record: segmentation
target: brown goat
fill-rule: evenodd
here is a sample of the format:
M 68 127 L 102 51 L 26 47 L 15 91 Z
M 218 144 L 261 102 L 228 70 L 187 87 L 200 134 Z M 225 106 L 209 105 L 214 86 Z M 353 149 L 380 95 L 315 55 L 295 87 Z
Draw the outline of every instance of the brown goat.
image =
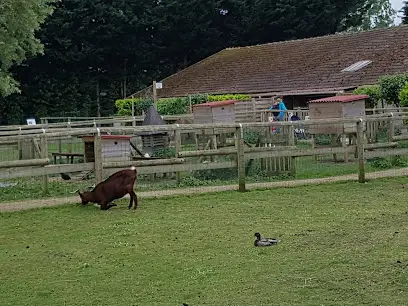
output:
M 90 202 L 100 205 L 101 210 L 107 210 L 112 207 L 118 205 L 110 203 L 114 200 L 122 198 L 124 195 L 129 194 L 130 196 L 130 202 L 128 208 L 131 209 L 133 201 L 134 203 L 134 209 L 136 209 L 138 205 L 138 200 L 136 195 L 134 191 L 134 185 L 137 176 L 137 172 L 135 167 L 131 167 L 130 169 L 121 170 L 113 174 L 104 181 L 95 186 L 93 190 L 86 192 L 81 193 L 79 190 L 78 193 L 81 199 L 83 206 Z

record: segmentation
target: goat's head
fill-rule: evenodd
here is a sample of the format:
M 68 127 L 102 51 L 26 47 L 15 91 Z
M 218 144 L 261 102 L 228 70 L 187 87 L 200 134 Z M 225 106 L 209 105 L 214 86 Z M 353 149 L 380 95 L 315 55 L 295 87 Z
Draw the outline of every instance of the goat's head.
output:
M 78 193 L 81 199 L 82 204 L 84 205 L 88 203 L 93 201 L 93 192 L 91 191 L 86 191 L 82 193 L 79 190 Z

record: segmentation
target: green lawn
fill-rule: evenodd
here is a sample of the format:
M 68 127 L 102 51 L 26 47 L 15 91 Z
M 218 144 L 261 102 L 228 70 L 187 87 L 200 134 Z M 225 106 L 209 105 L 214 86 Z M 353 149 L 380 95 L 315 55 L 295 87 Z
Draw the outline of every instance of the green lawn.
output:
M 140 201 L 140 209 L 127 211 L 127 201 L 118 201 L 119 206 L 107 211 L 101 211 L 93 206 L 82 207 L 76 204 L 55 208 L 0 214 L 0 305 L 183 305 L 296 305 L 406 305 L 408 300 L 408 220 L 406 199 L 408 190 L 400 187 L 407 179 L 375 180 L 366 184 L 351 183 L 333 184 L 241 193 L 236 192 Z M 280 237 L 281 243 L 271 248 L 254 248 L 253 242 L 255 230 L 266 236 Z

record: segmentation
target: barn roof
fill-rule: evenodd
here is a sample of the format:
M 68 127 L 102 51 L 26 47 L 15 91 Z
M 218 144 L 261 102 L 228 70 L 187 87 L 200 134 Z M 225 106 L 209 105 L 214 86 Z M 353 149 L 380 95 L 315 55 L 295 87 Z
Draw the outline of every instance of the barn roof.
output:
M 367 95 L 345 95 L 343 96 L 336 96 L 325 98 L 318 99 L 309 101 L 309 103 L 317 103 L 344 102 L 342 103 L 352 102 L 369 98 L 369 96 Z
M 156 91 L 159 97 L 169 97 L 184 96 L 197 93 L 221 94 L 230 93 L 275 93 L 305 91 L 318 91 L 323 92 L 328 89 L 347 88 L 353 88 L 362 85 L 375 84 L 380 76 L 408 72 L 408 25 L 358 32 L 337 34 L 312 38 L 225 49 L 162 80 L 163 88 Z M 139 91 L 136 96 L 144 95 L 145 91 L 151 92 L 151 86 L 143 91 Z

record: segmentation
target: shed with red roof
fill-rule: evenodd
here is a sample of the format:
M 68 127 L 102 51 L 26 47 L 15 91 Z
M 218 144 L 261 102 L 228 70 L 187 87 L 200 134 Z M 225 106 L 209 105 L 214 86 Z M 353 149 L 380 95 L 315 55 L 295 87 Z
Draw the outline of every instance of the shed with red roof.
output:
M 200 104 L 194 105 L 193 108 L 194 123 L 198 124 L 213 123 L 235 123 L 236 118 L 235 115 L 235 103 L 239 101 L 236 100 L 226 100 L 228 101 L 211 102 Z
M 310 119 L 348 118 L 355 117 L 365 117 L 365 100 L 369 97 L 366 95 L 344 95 L 340 96 L 336 96 L 309 101 L 309 113 Z M 312 126 L 310 133 L 315 134 L 336 134 L 355 133 L 355 124 L 331 124 L 329 125 L 320 125 Z

